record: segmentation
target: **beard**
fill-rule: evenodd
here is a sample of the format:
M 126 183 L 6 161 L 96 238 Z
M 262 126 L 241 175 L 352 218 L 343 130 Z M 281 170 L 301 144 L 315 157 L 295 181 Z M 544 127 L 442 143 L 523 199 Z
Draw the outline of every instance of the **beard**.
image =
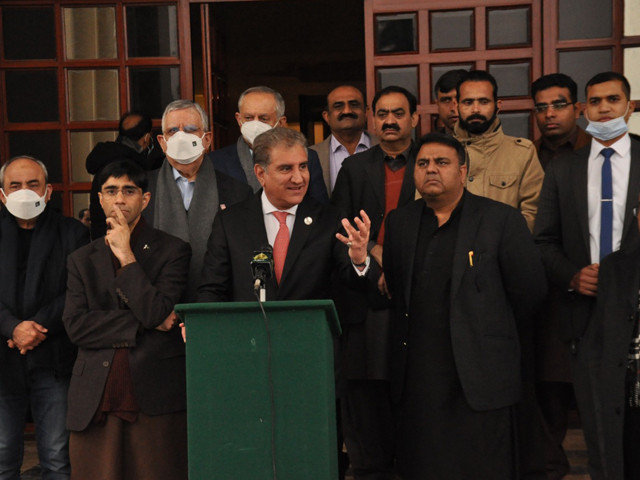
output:
M 465 119 L 459 117 L 460 126 L 469 133 L 478 135 L 479 134 L 484 134 L 489 128 L 493 123 L 497 117 L 497 110 L 495 110 L 492 116 L 488 120 L 485 116 L 478 114 L 473 114 Z M 477 122 L 471 123 L 470 121 L 476 119 L 482 122 Z

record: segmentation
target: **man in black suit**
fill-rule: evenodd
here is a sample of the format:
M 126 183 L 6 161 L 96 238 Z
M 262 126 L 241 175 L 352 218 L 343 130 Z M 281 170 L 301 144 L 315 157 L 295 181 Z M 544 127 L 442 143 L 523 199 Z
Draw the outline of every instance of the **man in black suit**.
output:
M 589 122 L 586 129 L 593 137 L 589 146 L 556 158 L 547 166 L 534 231 L 535 240 L 541 251 L 547 274 L 552 286 L 550 311 L 557 329 L 558 338 L 568 345 L 574 388 L 588 447 L 590 472 L 594 478 L 601 478 L 602 472 L 596 437 L 592 399 L 585 374 L 587 369 L 578 362 L 577 353 L 598 293 L 598 274 L 600 260 L 613 251 L 626 248 L 638 235 L 631 212 L 636 205 L 640 188 L 640 143 L 628 136 L 626 123 L 634 109 L 634 102 L 630 101 L 630 87 L 626 77 L 614 72 L 605 72 L 596 75 L 587 82 L 585 116 Z
M 396 462 L 399 476 L 407 480 L 483 478 L 494 479 L 517 478 L 516 446 L 517 430 L 512 420 L 514 407 L 522 395 L 522 372 L 528 368 L 521 350 L 531 341 L 533 314 L 547 291 L 543 267 L 523 217 L 515 208 L 467 192 L 464 187 L 467 171 L 464 147 L 456 140 L 439 132 L 425 135 L 418 143 L 414 176 L 416 186 L 423 199 L 392 211 L 387 219 L 383 258 L 386 283 L 395 305 L 395 317 L 392 323 L 392 397 L 399 407 Z
M 640 446 L 640 253 L 640 242 L 636 242 L 631 248 L 618 251 L 603 259 L 599 271 L 598 293 L 595 311 L 585 334 L 581 356 L 589 370 L 593 396 L 598 406 L 596 410 L 602 435 L 598 438 L 608 480 L 640 479 L 640 460 L 637 451 Z M 640 216 L 636 211 L 638 227 L 640 229 Z
M 266 86 L 256 86 L 245 90 L 240 96 L 238 102 L 238 112 L 234 115 L 242 133 L 236 143 L 211 152 L 207 156 L 213 163 L 215 169 L 226 174 L 235 179 L 252 187 L 254 192 L 258 191 L 261 187 L 253 172 L 253 142 L 258 135 L 275 127 L 286 127 L 287 121 L 285 114 L 285 101 L 280 93 Z M 314 150 L 306 149 L 308 159 L 310 179 L 308 189 L 309 195 L 318 201 L 327 204 L 329 200 L 318 155 Z
M 38 440 L 38 453 L 44 478 L 69 478 L 68 433 L 64 426 L 69 381 L 76 351 L 63 329 L 62 318 L 67 271 L 66 266 L 67 256 L 77 248 L 87 243 L 89 238 L 89 230 L 72 218 L 63 217 L 49 205 L 52 190 L 44 163 L 31 157 L 18 155 L 5 163 L 0 170 L 0 199 L 3 205 L 0 211 L 0 357 L 0 478 L 19 478 L 24 444 L 23 436 L 27 409 L 31 408 Z
M 99 175 L 100 199 L 108 224 L 107 234 L 71 255 L 68 262 L 69 278 L 63 321 L 71 340 L 79 349 L 68 394 L 67 428 L 71 431 L 70 454 L 74 478 L 91 479 L 148 478 L 174 480 L 187 479 L 187 453 L 185 359 L 184 347 L 172 310 L 185 293 L 191 249 L 186 242 L 149 226 L 141 216 L 150 199 L 145 171 L 127 160 L 108 164 Z
M 336 302 L 343 330 L 340 340 L 342 383 L 345 391 L 340 397 L 344 437 L 355 478 L 391 478 L 393 474 L 392 426 L 388 379 L 388 333 L 391 311 L 386 297 L 378 292 L 359 292 L 338 283 L 336 287 Z M 381 142 L 367 151 L 346 158 L 339 173 L 331 201 L 351 218 L 364 209 L 371 218 L 371 238 L 368 248 L 378 267 L 382 267 L 384 228 L 384 218 L 390 210 L 413 201 L 417 196 L 413 179 L 414 155 L 412 148 L 412 133 L 418 121 L 416 97 L 402 87 L 388 86 L 375 94 L 372 104 L 376 134 Z
M 344 277 L 353 279 L 356 284 L 358 276 L 363 276 L 368 272 L 370 261 L 366 248 L 370 223 L 367 215 L 362 212 L 362 220 L 354 219 L 358 229 L 353 228 L 345 218 L 341 223 L 338 210 L 305 196 L 309 182 L 308 160 L 305 150 L 305 140 L 303 134 L 281 127 L 276 127 L 260 135 L 254 142 L 254 171 L 264 190 L 247 200 L 225 210 L 216 217 L 208 244 L 198 294 L 198 301 L 202 302 L 255 300 L 252 274 L 249 264 L 255 252 L 267 245 L 273 245 L 275 277 L 267 281 L 267 300 L 291 300 L 331 298 L 331 279 L 335 269 Z M 278 236 L 285 238 L 288 245 L 283 255 L 279 255 Z M 346 230 L 347 238 L 340 233 L 341 225 Z M 279 215 L 283 217 L 283 224 L 278 219 Z

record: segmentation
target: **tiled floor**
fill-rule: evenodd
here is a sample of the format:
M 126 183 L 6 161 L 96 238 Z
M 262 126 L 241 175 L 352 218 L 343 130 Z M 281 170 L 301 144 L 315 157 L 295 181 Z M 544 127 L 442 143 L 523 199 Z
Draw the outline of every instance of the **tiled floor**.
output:
M 564 445 L 570 460 L 572 467 L 572 473 L 565 478 L 565 480 L 589 480 L 589 476 L 587 473 L 587 456 L 582 431 L 578 428 L 570 429 L 565 440 Z M 25 443 L 25 453 L 22 472 L 22 480 L 41 480 L 34 435 L 28 432 Z

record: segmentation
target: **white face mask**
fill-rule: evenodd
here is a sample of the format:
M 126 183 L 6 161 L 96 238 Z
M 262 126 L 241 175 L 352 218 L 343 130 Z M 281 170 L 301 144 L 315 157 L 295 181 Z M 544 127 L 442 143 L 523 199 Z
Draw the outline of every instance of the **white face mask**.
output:
M 248 144 L 252 146 L 256 137 L 265 132 L 275 127 L 278 123 L 277 120 L 274 126 L 262 122 L 258 120 L 252 120 L 242 124 L 241 129 L 241 133 L 243 137 Z
M 589 121 L 585 111 L 585 116 L 589 122 L 585 130 L 587 132 L 597 139 L 604 141 L 611 140 L 627 132 L 628 130 L 628 126 L 625 119 L 629 109 L 629 103 L 627 109 L 622 116 L 603 122 Z
M 197 160 L 201 155 L 204 150 L 202 142 L 204 135 L 201 138 L 194 134 L 178 131 L 167 140 L 165 136 L 167 148 L 166 153 L 167 156 L 181 164 L 190 164 Z
M 42 213 L 46 205 L 45 199 L 46 193 L 41 197 L 34 191 L 27 189 L 18 190 L 8 195 L 0 187 L 0 190 L 6 199 L 6 203 L 5 206 L 12 215 L 22 220 L 30 220 L 35 218 Z

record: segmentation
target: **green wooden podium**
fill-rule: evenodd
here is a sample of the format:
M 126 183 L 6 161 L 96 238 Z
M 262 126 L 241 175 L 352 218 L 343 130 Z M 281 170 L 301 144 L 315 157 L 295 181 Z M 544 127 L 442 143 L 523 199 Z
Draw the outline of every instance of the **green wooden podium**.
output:
M 271 342 L 269 355 L 267 329 L 258 302 L 185 304 L 176 306 L 175 311 L 186 325 L 189 480 L 274 480 L 274 463 L 278 480 L 333 480 L 337 478 L 337 456 L 332 335 L 340 335 L 340 328 L 333 302 L 329 300 L 264 302 L 263 306 L 268 319 Z M 271 356 L 271 381 L 268 365 Z M 274 400 L 272 409 L 271 388 Z

